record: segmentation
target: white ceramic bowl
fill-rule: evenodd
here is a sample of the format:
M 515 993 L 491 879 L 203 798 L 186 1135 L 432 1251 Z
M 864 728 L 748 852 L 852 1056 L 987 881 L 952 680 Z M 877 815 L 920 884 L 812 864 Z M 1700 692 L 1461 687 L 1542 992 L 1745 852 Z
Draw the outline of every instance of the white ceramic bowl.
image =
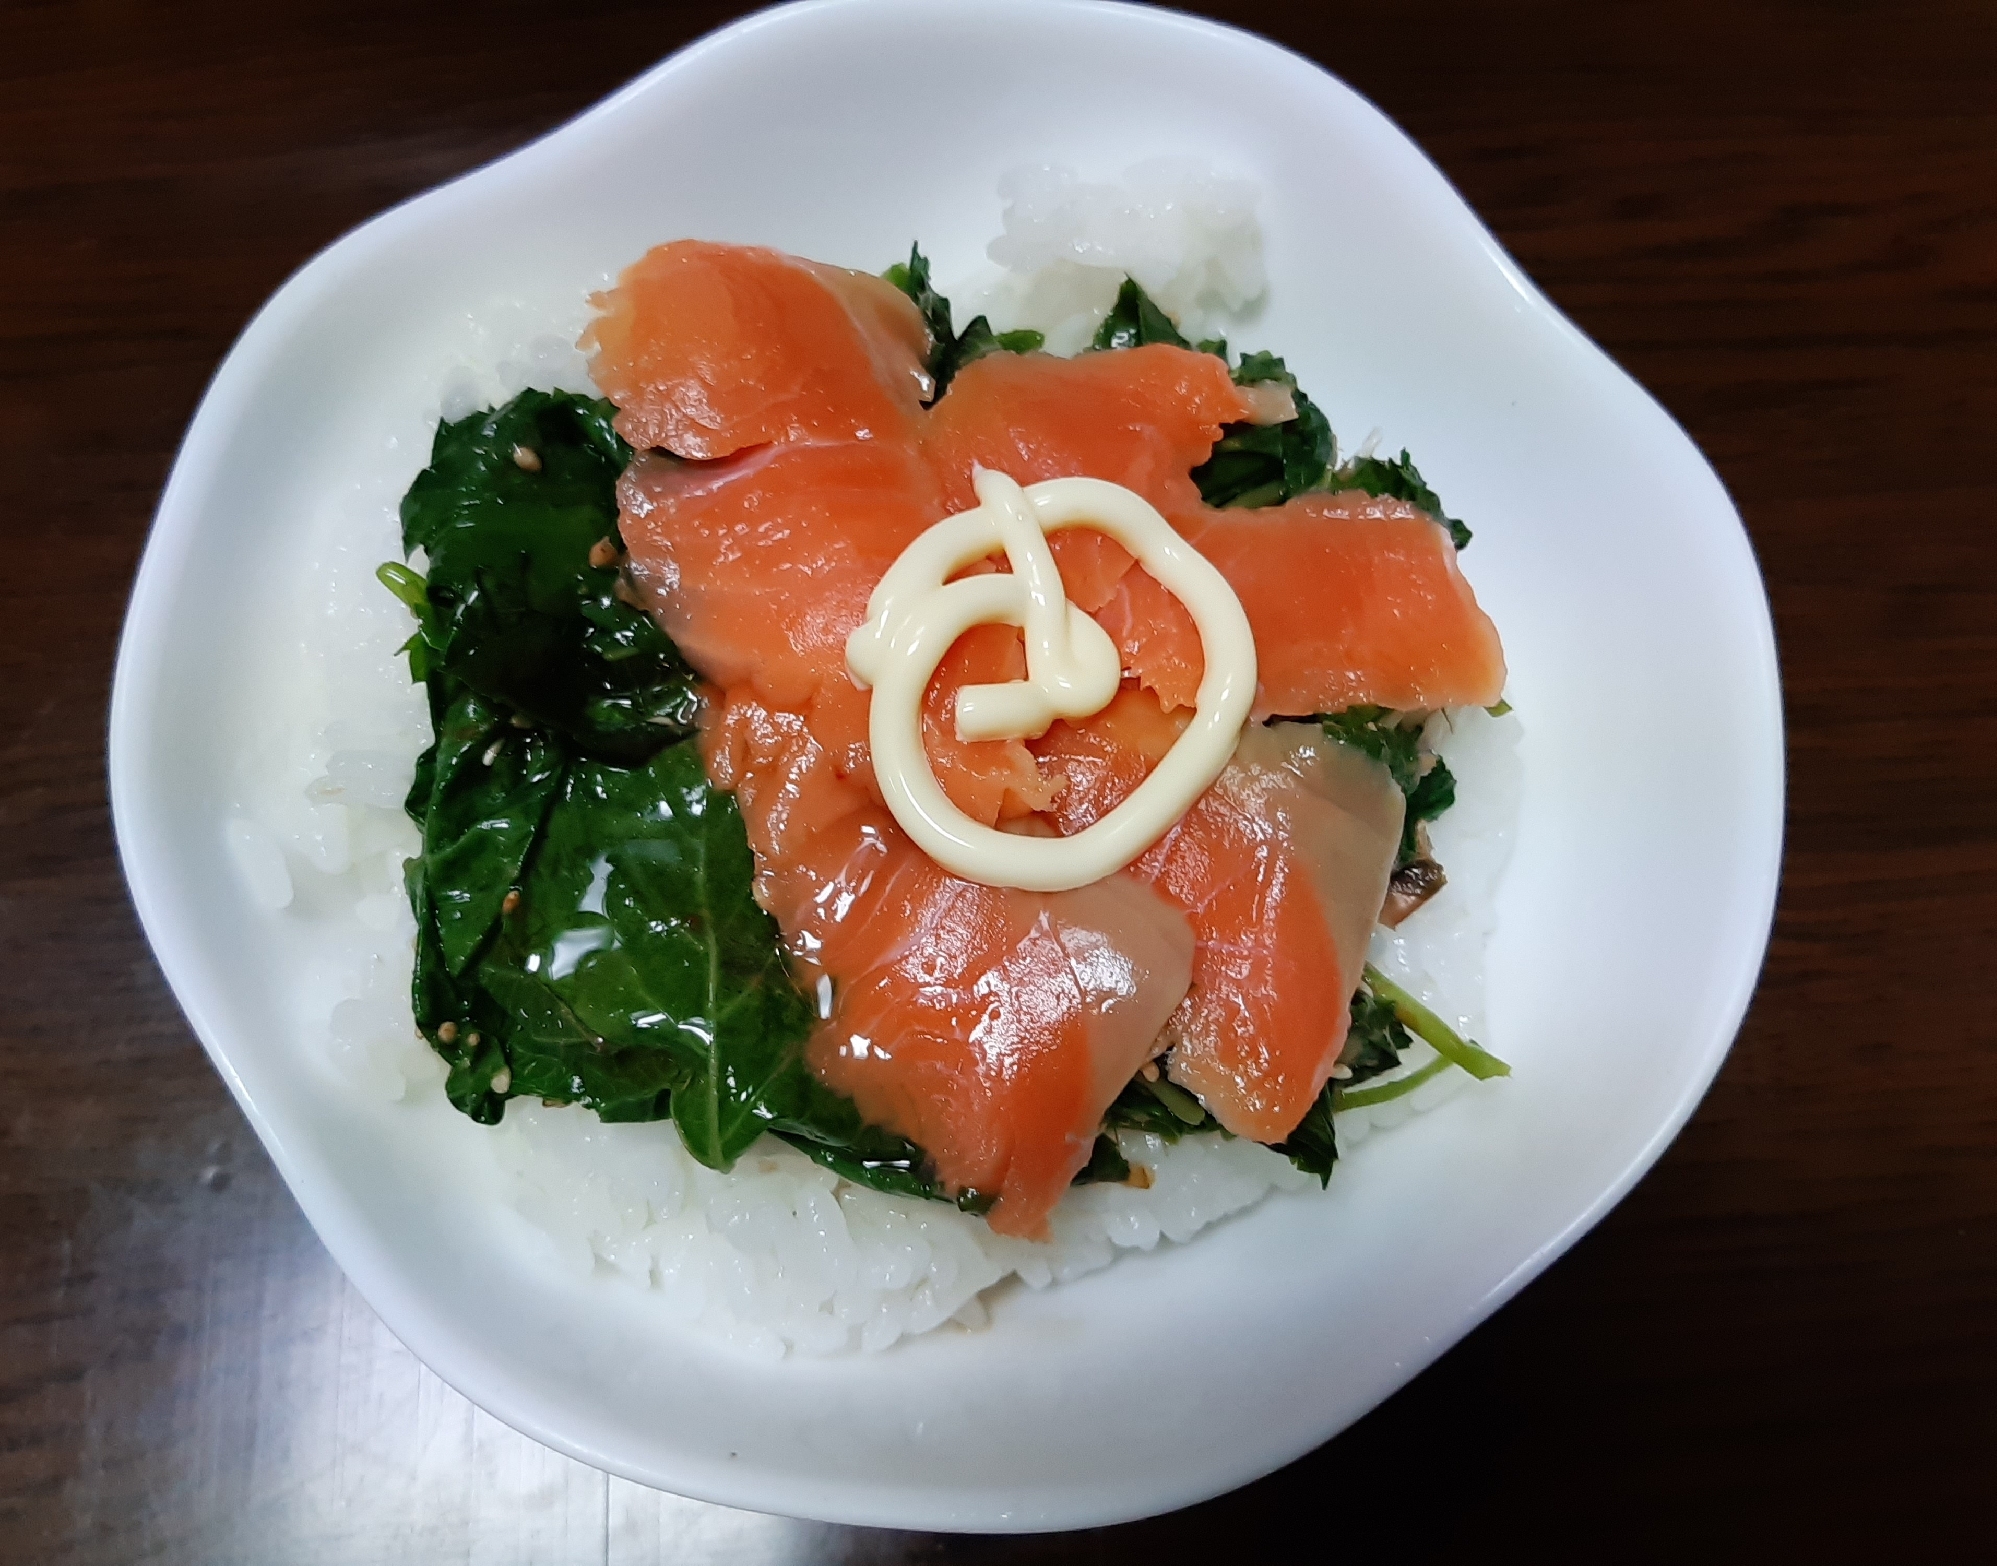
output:
M 732 1505 L 875 1525 L 1017 1530 L 1103 1523 L 1180 1506 L 1254 1478 L 1320 1443 L 1416 1374 L 1558 1255 L 1645 1172 L 1695 1106 L 1739 1025 L 1764 951 L 1777 878 L 1784 761 L 1770 617 L 1746 537 L 1715 475 L 1669 416 L 1541 298 L 1417 149 L 1373 108 L 1315 66 L 1249 36 L 1161 11 L 1040 1 L 826 0 L 760 14 L 690 48 L 547 140 L 374 220 L 310 263 L 257 316 L 214 379 L 168 483 L 129 609 L 111 717 L 110 780 L 125 870 L 157 956 L 196 1030 L 325 1244 L 398 1337 L 473 1401 L 546 1444 L 641 1482 Z M 232 672 L 259 660 L 251 605 L 354 450 L 404 421 L 415 470 L 437 365 L 481 309 L 576 320 L 580 294 L 658 240 L 683 235 L 760 242 L 846 264 L 881 264 L 914 238 L 964 262 L 993 230 L 995 181 L 1004 168 L 1043 157 L 1101 176 L 1159 153 L 1190 153 L 1260 181 L 1273 296 L 1256 338 L 1285 352 L 1341 431 L 1384 427 L 1478 531 L 1466 564 L 1509 645 L 1513 700 L 1528 715 L 1523 816 L 1490 959 L 1492 1039 L 1517 1067 L 1503 1091 L 1464 1094 L 1352 1162 L 1321 1197 L 1277 1199 L 1185 1246 L 1136 1256 L 1066 1288 L 1008 1297 L 989 1332 L 915 1340 L 881 1356 L 761 1363 L 648 1325 L 636 1292 L 550 1274 L 510 1243 L 442 1143 L 334 1092 L 300 1064 L 291 1009 L 306 959 L 248 899 L 217 850 L 245 722 Z

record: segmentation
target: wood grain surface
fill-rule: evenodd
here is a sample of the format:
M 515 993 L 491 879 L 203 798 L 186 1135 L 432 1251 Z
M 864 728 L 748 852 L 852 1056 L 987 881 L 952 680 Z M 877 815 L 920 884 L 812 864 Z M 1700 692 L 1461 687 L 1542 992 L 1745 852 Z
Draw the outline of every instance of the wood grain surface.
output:
M 1662 400 L 1710 456 L 1739 504 L 1766 574 L 1784 658 L 1791 776 L 1785 887 L 1760 995 L 1709 1099 L 1651 1176 L 1571 1254 L 1401 1394 L 1326 1447 L 1246 1490 L 1172 1517 L 1086 1535 L 1007 1540 L 885 1534 L 768 1519 L 660 1496 L 552 1455 L 470 1408 L 401 1350 L 325 1257 L 185 1025 L 137 928 L 116 863 L 102 779 L 105 705 L 123 602 L 176 441 L 233 334 L 290 271 L 355 222 L 551 127 L 733 12 L 722 5 L 59 2 L 0 7 L 0 1070 L 0 1560 L 44 1562 L 1200 1561 L 1331 1556 L 1354 1540 L 1418 1558 L 1532 1549 L 1555 1558 L 1997 1559 L 1997 1033 L 1990 996 L 1997 917 L 1997 481 L 1997 15 L 1986 3 L 1368 4 L 1241 3 L 1213 10 L 1324 62 L 1407 127 L 1558 305 Z

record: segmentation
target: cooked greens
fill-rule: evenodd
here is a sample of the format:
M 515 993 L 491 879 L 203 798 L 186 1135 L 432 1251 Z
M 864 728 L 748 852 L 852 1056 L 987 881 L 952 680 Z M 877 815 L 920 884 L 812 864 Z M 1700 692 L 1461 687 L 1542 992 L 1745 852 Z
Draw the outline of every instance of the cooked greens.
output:
M 1330 491 L 1359 490 L 1371 495 L 1402 500 L 1426 512 L 1447 527 L 1458 551 L 1466 547 L 1473 535 L 1465 523 L 1446 514 L 1437 495 L 1425 482 L 1404 448 L 1397 460 L 1365 456 L 1351 459 L 1330 474 L 1322 487 Z
M 1218 1123 L 1192 1094 L 1165 1079 L 1154 1067 L 1152 1076 L 1134 1078 L 1111 1105 L 1104 1117 L 1105 1130 L 1134 1130 L 1157 1135 L 1170 1142 L 1190 1133 L 1218 1130 Z
M 1133 278 L 1125 278 L 1109 313 L 1098 329 L 1092 345 L 1097 350 L 1124 349 L 1162 343 L 1182 348 L 1195 346 L 1179 332 L 1176 325 Z M 1226 344 L 1216 341 L 1199 344 L 1200 351 L 1219 352 L 1224 359 Z
M 1418 827 L 1442 815 L 1455 801 L 1455 780 L 1445 761 L 1423 748 L 1421 719 L 1376 706 L 1355 706 L 1336 714 L 1317 716 L 1328 737 L 1357 749 L 1385 765 L 1406 801 L 1403 831 L 1396 868 L 1413 863 L 1421 855 Z
M 1232 374 L 1239 385 L 1277 384 L 1288 390 L 1296 411 L 1293 418 L 1274 424 L 1239 423 L 1226 425 L 1207 462 L 1193 472 L 1204 499 L 1214 506 L 1254 507 L 1277 504 L 1321 487 L 1335 452 L 1335 441 L 1326 417 L 1302 390 L 1282 359 L 1265 351 L 1244 355 Z
M 984 314 L 976 317 L 959 333 L 954 332 L 950 302 L 932 287 L 929 263 L 917 246 L 912 246 L 908 262 L 892 265 L 884 275 L 889 282 L 909 296 L 921 312 L 933 343 L 927 369 L 934 382 L 931 403 L 942 396 L 959 369 L 993 352 L 1027 353 L 1040 349 L 1045 339 L 1040 332 L 1029 329 L 995 333 Z
M 591 564 L 594 545 L 616 538 L 616 483 L 632 453 L 612 427 L 610 402 L 527 390 L 500 409 L 439 425 L 429 467 L 416 478 L 401 505 L 404 554 L 422 549 L 428 561 L 411 666 L 419 678 L 435 671 L 446 678 L 451 693 L 466 687 L 525 722 L 557 732 L 583 752 L 634 765 L 691 728 L 697 708 L 696 677 L 650 617 L 617 596 L 617 572 Z

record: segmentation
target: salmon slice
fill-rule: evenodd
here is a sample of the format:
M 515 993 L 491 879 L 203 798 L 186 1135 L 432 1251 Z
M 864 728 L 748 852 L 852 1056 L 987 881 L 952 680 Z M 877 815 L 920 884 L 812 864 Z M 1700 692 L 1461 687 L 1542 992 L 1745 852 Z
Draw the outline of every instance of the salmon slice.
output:
M 1006 625 L 982 625 L 971 628 L 947 653 L 925 693 L 923 712 L 924 747 L 940 785 L 956 807 L 986 826 L 1046 809 L 1059 789 L 1058 780 L 1043 775 L 1030 749 L 1020 740 L 963 740 L 956 735 L 955 716 L 956 693 L 965 685 L 992 684 L 1024 680 L 1027 671 L 1024 641 L 1018 630 Z
M 1204 506 L 1189 472 L 1209 455 L 1224 423 L 1251 418 L 1253 410 L 1217 356 L 1161 345 L 1071 358 L 993 354 L 962 371 L 928 418 L 925 439 L 953 510 L 975 503 L 968 480 L 973 464 L 1004 470 L 1023 483 L 1076 474 L 1111 480 L 1144 495 L 1223 573 L 1244 605 L 1256 637 L 1261 685 L 1255 716 L 1302 716 L 1364 703 L 1411 709 L 1493 704 L 1501 698 L 1506 670 L 1499 637 L 1463 578 L 1448 533 L 1416 507 L 1355 492 L 1300 497 L 1279 508 L 1221 510 Z M 1072 600 L 1099 619 L 1117 641 L 1128 673 L 1170 707 L 1193 704 L 1204 663 L 1191 617 L 1111 540 L 1086 532 L 1058 537 L 1054 549 Z
M 1031 746 L 1043 768 L 1061 784 L 1046 814 L 1061 835 L 1075 835 L 1103 817 L 1130 795 L 1182 734 L 1192 714 L 1186 711 L 1166 712 L 1155 695 L 1128 683 L 1104 710 L 1078 721 L 1057 721 Z
M 1194 708 L 1205 667 L 1203 648 L 1196 625 L 1185 605 L 1157 582 L 1148 572 L 1134 565 L 1115 585 L 1107 601 L 1093 613 L 1117 645 L 1125 674 L 1153 693 L 1166 710 Z M 1262 657 L 1258 637 L 1258 666 Z
M 1406 502 L 1348 493 L 1302 496 L 1278 508 L 1185 512 L 1172 517 L 1182 534 L 1226 576 L 1243 605 L 1256 638 L 1259 684 L 1255 716 L 1325 714 L 1363 703 L 1410 710 L 1497 703 L 1507 674 L 1498 631 L 1476 602 L 1446 529 Z
M 723 687 L 747 686 L 771 704 L 802 710 L 826 684 L 852 685 L 845 668 L 845 638 L 864 617 L 873 587 L 903 549 L 941 514 L 942 491 L 918 453 L 905 443 L 869 441 L 764 446 L 715 462 L 691 463 L 658 452 L 639 455 L 619 485 L 620 529 L 630 553 L 628 577 L 674 641 L 705 676 Z
M 806 1058 L 822 1081 L 853 1099 L 865 1117 L 923 1145 L 948 1189 L 995 1197 L 988 1219 L 998 1232 L 1044 1238 L 1047 1216 L 1089 1155 L 1105 1110 L 1147 1058 L 1190 983 L 1194 938 L 1186 917 L 1146 884 L 1122 875 L 1071 892 L 1038 894 L 965 882 L 940 869 L 851 783 L 834 779 L 802 720 L 732 696 L 710 734 L 709 765 L 718 784 L 735 787 L 760 868 L 758 895 L 777 918 L 802 969 L 834 978 L 832 1017 L 812 1038 Z
M 1107 480 L 1134 490 L 1167 515 L 1200 506 L 1190 471 L 1207 457 L 1224 424 L 1249 418 L 1250 407 L 1217 356 L 1158 344 L 1061 360 L 1042 354 L 991 354 L 960 371 L 927 419 L 925 441 L 954 510 L 976 504 L 970 480 L 974 464 L 1003 471 L 1022 484 L 1077 474 Z M 1130 556 L 1104 538 L 1105 561 L 1127 569 Z M 1090 585 L 1079 581 L 1077 603 L 1089 609 Z
M 1171 1079 L 1194 1092 L 1228 1131 L 1268 1143 L 1284 1140 L 1315 1101 L 1343 1045 L 1370 935 L 1397 857 L 1405 800 L 1383 765 L 1328 739 L 1316 724 L 1280 724 L 1247 729 L 1226 772 L 1130 873 L 1153 884 L 1188 915 L 1197 941 L 1191 990 L 1172 1022 Z M 1057 724 L 1036 748 L 1043 762 L 1068 780 L 1053 813 L 1063 833 L 1078 832 L 1121 803 L 1169 748 L 1182 726 L 1147 692 L 1127 688 L 1106 711 L 1078 724 Z
M 961 882 L 897 834 L 886 850 L 844 922 L 824 933 L 821 959 L 842 976 L 835 1025 L 815 1033 L 806 1058 L 824 1082 L 852 1098 L 865 1116 L 929 1148 L 951 1188 L 997 1195 L 988 1219 L 997 1232 L 1044 1238 L 1047 1217 L 1089 1155 L 1106 1109 L 1147 1058 L 1190 979 L 1195 938 L 1184 916 L 1148 887 L 1123 874 L 1067 893 L 1037 894 Z
M 627 438 L 645 448 L 619 489 L 632 585 L 713 688 L 704 733 L 709 776 L 737 795 L 758 865 L 757 891 L 826 1015 L 807 1048 L 812 1068 L 870 1118 L 922 1144 L 947 1189 L 992 1194 L 994 1229 L 1035 1236 L 1088 1154 L 1103 1111 L 1170 1029 L 1172 1074 L 1237 1134 L 1278 1142 L 1295 1127 L 1330 1073 L 1400 834 L 1402 798 L 1382 768 L 1302 724 L 1249 729 L 1224 775 L 1131 870 L 1075 892 L 1034 894 L 958 880 L 918 851 L 883 807 L 867 747 L 868 697 L 846 674 L 844 648 L 886 568 L 927 525 L 973 503 L 973 466 L 998 467 L 1022 482 L 1081 474 L 1122 483 L 1150 500 L 1229 577 L 1257 633 L 1262 714 L 1497 700 L 1503 657 L 1438 525 L 1399 503 L 1320 495 L 1263 513 L 1206 509 L 1190 476 L 1227 423 L 1253 415 L 1218 357 L 1160 346 L 1059 359 L 996 353 L 963 369 L 934 410 L 921 410 L 921 321 L 887 285 L 759 250 L 693 243 L 661 247 L 626 273 L 585 340 Z M 925 746 L 944 789 L 966 814 L 1039 832 L 1078 832 L 1132 791 L 1185 728 L 1204 664 L 1189 614 L 1107 536 L 1076 529 L 1051 541 L 1070 598 L 1111 631 L 1127 680 L 1109 709 L 1026 742 L 956 740 L 955 690 L 1024 673 L 1018 632 L 981 626 L 950 651 L 924 699 Z
M 620 529 L 632 554 L 628 574 L 640 596 L 698 670 L 724 689 L 750 691 L 772 707 L 812 715 L 814 732 L 842 776 L 866 770 L 868 705 L 845 668 L 845 639 L 864 618 L 870 593 L 897 556 L 941 514 L 940 488 L 918 452 L 905 443 L 865 442 L 763 446 L 716 462 L 690 463 L 662 453 L 641 453 L 619 483 Z M 954 728 L 954 697 L 959 686 L 1023 678 L 1024 644 L 1010 626 L 980 626 L 959 641 L 941 664 L 925 701 L 925 736 L 938 780 L 961 810 L 987 824 L 1046 808 L 1057 785 L 1044 777 L 1020 740 L 959 741 Z
M 619 408 L 615 427 L 635 448 L 665 447 L 686 458 L 713 459 L 774 441 L 885 439 L 905 433 L 932 385 L 923 366 L 929 345 L 920 313 L 902 293 L 881 279 L 799 261 L 772 250 L 688 240 L 656 247 L 624 271 L 614 289 L 593 299 L 601 312 L 581 336 L 596 384 Z
M 1280 1142 L 1299 1124 L 1327 1081 L 1349 1029 L 1349 999 L 1359 984 L 1371 932 L 1395 863 L 1405 800 L 1385 768 L 1356 750 L 1330 742 L 1315 724 L 1250 726 L 1227 770 L 1169 834 L 1132 868 L 1188 913 L 1197 943 L 1191 991 L 1175 1016 L 1168 1075 L 1195 1094 L 1227 1131 L 1259 1141 Z

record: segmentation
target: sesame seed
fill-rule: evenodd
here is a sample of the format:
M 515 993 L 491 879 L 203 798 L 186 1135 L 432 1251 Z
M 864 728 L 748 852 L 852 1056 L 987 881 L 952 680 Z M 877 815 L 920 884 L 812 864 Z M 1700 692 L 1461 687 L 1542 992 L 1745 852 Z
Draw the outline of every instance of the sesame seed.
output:
M 504 1095 L 510 1090 L 512 1080 L 510 1068 L 504 1066 L 494 1074 L 491 1080 L 490 1090 L 494 1093 Z
M 1343 1063 L 1334 1065 L 1330 1073 L 1331 1078 L 1342 1081 L 1349 1080 L 1353 1075 L 1352 1067 Z
M 511 914 L 519 907 L 522 899 L 520 891 L 516 888 L 508 891 L 505 895 L 502 902 L 502 913 Z
M 539 472 L 543 464 L 538 452 L 533 448 L 519 443 L 513 448 L 512 457 L 517 467 L 526 472 Z
M 447 1045 L 453 1043 L 456 1039 L 459 1031 L 456 1022 L 446 1020 L 437 1029 L 437 1037 L 439 1041 Z
M 504 746 L 504 735 L 493 741 L 484 752 L 482 758 L 482 764 L 488 767 L 492 766 Z
M 479 1045 L 481 1041 L 481 1036 L 478 1032 L 474 1031 L 467 1035 L 466 1042 L 466 1046 L 468 1050 L 475 1050 Z

